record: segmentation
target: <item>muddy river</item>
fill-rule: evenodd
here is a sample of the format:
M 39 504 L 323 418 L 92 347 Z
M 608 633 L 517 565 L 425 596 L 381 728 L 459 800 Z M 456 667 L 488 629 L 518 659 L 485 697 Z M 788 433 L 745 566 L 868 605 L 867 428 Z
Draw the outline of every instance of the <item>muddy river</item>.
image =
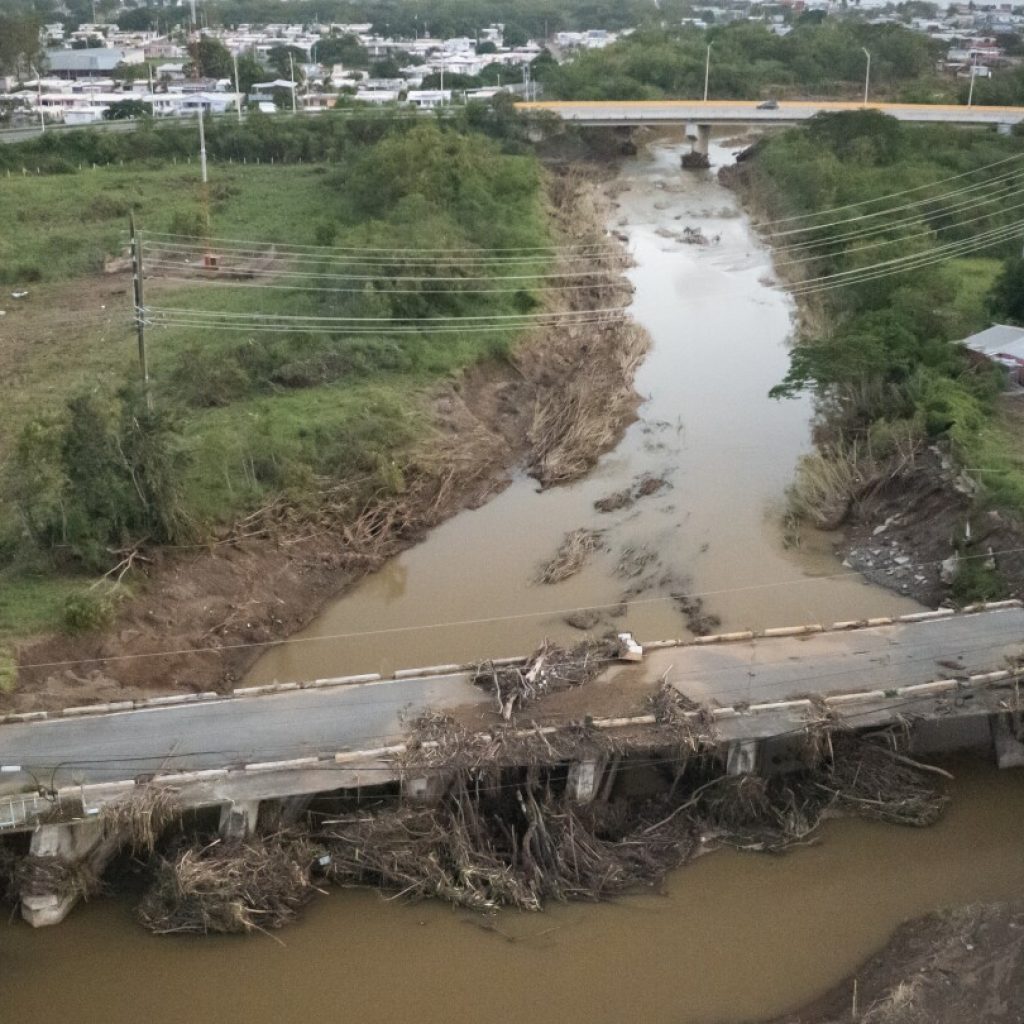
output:
M 626 1024 L 708 1024 L 752 1020 L 798 1006 L 843 980 L 903 920 L 941 906 L 1018 895 L 1024 886 L 1019 823 L 1024 791 L 1024 773 L 958 765 L 952 809 L 938 825 L 924 831 L 842 820 L 826 825 L 821 845 L 780 856 L 717 852 L 671 874 L 663 894 L 647 893 L 604 905 L 560 905 L 538 915 L 503 913 L 490 921 L 439 904 L 401 905 L 365 891 L 335 891 L 309 906 L 301 922 L 269 938 L 154 938 L 134 922 L 130 900 L 97 901 L 77 909 L 62 926 L 38 931 L 0 921 L 0 1020 L 14 1024 L 189 1024 L 308 1024 L 313 1021 L 371 1024 Z
M 671 874 L 662 893 L 646 893 L 611 904 L 558 906 L 542 914 L 475 918 L 440 904 L 406 906 L 365 891 L 336 891 L 314 902 L 300 923 L 277 936 L 205 940 L 153 938 L 134 923 L 130 899 L 99 900 L 77 909 L 63 926 L 38 932 L 0 921 L 0 1020 L 27 1024 L 180 1024 L 200 1020 L 229 1024 L 306 1024 L 310 1021 L 415 1022 L 513 1022 L 697 1024 L 755 1019 L 798 1006 L 843 979 L 904 919 L 941 906 L 1016 895 L 1024 883 L 1017 808 L 1024 797 L 1024 775 L 966 762 L 956 766 L 953 808 L 938 826 L 920 831 L 849 821 L 828 823 L 820 845 L 775 858 L 724 851 Z M 574 608 L 618 603 L 630 581 L 615 572 L 626 549 L 654 551 L 659 578 L 684 579 L 729 629 L 903 612 L 912 603 L 847 575 L 822 544 L 795 551 L 783 547 L 777 514 L 796 459 L 809 447 L 809 405 L 770 402 L 765 393 L 784 373 L 793 305 L 771 281 L 769 261 L 730 194 L 709 175 L 682 175 L 677 146 L 661 145 L 624 166 L 612 225 L 627 235 L 633 256 L 634 314 L 654 341 L 637 383 L 646 401 L 622 442 L 584 482 L 543 493 L 523 477 L 480 510 L 464 512 L 328 609 L 305 635 L 313 639 L 273 650 L 253 670 L 252 681 L 288 679 L 523 653 L 544 636 L 573 635 L 562 615 Z M 580 576 L 551 588 L 533 583 L 538 563 L 551 555 L 565 533 L 582 526 L 604 529 L 604 549 Z M 670 583 L 644 590 L 620 621 L 645 639 L 685 636 L 685 620 L 667 596 Z M 669 485 L 626 510 L 600 515 L 593 501 L 629 486 L 647 473 Z M 675 238 L 687 224 L 721 240 L 694 247 Z
M 906 612 L 919 606 L 846 573 L 821 538 L 809 538 L 799 551 L 784 549 L 779 512 L 797 458 L 810 447 L 810 402 L 769 400 L 767 392 L 786 372 L 794 304 L 772 280 L 769 256 L 742 215 L 735 196 L 709 174 L 683 174 L 679 168 L 680 146 L 663 145 L 626 164 L 618 181 L 611 227 L 627 236 L 632 259 L 633 316 L 651 334 L 652 346 L 635 382 L 645 401 L 621 443 L 582 482 L 542 492 L 524 475 L 484 507 L 458 515 L 328 608 L 295 642 L 273 649 L 251 670 L 250 684 L 527 654 L 541 639 L 580 636 L 562 618 L 577 607 L 615 606 L 639 579 L 672 577 L 632 598 L 627 614 L 614 622 L 645 640 L 686 636 L 686 622 L 668 594 L 682 587 L 700 595 L 726 629 L 754 628 Z M 553 555 L 566 532 L 580 528 L 603 529 L 603 548 L 580 575 L 551 587 L 535 583 L 538 565 Z M 599 513 L 593 502 L 646 478 L 665 480 L 665 488 L 619 512 Z M 657 554 L 638 578 L 616 572 L 624 554 Z M 706 246 L 684 244 L 678 237 L 688 225 L 719 241 Z M 712 154 L 719 165 L 732 157 L 720 146 Z

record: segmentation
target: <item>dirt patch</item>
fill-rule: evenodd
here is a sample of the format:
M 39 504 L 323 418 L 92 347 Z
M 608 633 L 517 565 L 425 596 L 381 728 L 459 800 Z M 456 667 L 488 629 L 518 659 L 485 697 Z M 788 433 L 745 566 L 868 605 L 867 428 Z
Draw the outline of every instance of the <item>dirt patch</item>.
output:
M 524 340 L 510 361 L 478 366 L 438 394 L 435 403 L 435 434 L 404 470 L 408 486 L 400 498 L 372 501 L 354 514 L 338 492 L 325 493 L 315 517 L 280 501 L 250 518 L 243 528 L 204 547 L 146 552 L 153 559 L 137 579 L 141 592 L 121 607 L 115 626 L 105 633 L 78 637 L 55 635 L 20 647 L 18 688 L 0 699 L 0 709 L 23 711 L 130 698 L 165 691 L 224 691 L 236 683 L 264 648 L 305 627 L 327 602 L 460 509 L 479 505 L 508 483 L 510 468 L 524 461 L 544 485 L 571 480 L 586 472 L 600 454 L 614 445 L 634 415 L 639 399 L 633 388 L 633 374 L 647 347 L 647 335 L 619 317 L 597 324 L 540 329 Z M 605 243 L 606 202 L 596 182 L 575 171 L 551 176 L 551 212 L 563 245 Z M 609 281 L 608 268 L 623 268 L 624 258 L 611 253 L 595 266 L 594 286 L 558 297 L 559 309 L 586 310 L 625 304 L 630 288 L 625 278 Z
M 1007 589 L 997 596 L 1020 596 L 1024 591 L 1024 529 L 1001 512 L 980 508 L 975 499 L 979 489 L 976 483 L 955 468 L 951 459 L 939 448 L 928 449 L 916 460 L 913 468 L 868 500 L 857 504 L 835 549 L 846 565 L 874 582 L 933 606 L 955 598 L 958 575 L 978 565 L 991 570 Z
M 773 1024 L 846 1024 L 853 1020 L 866 1024 L 1019 1024 L 1024 1018 L 1024 902 L 1008 904 L 978 905 L 933 914 L 904 924 L 895 933 L 889 944 L 834 990 L 804 1010 L 777 1019 Z M 857 984 L 857 1014 L 854 1018 L 854 980 Z

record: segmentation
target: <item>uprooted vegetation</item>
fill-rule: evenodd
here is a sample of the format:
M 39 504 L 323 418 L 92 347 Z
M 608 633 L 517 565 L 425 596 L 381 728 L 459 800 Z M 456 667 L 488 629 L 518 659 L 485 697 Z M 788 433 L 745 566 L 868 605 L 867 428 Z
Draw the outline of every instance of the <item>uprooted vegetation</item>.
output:
M 485 662 L 478 666 L 473 678 L 474 684 L 491 691 L 495 698 L 500 717 L 505 721 L 511 720 L 513 714 L 545 696 L 568 688 L 582 686 L 596 678 L 614 658 L 618 645 L 616 639 L 606 640 L 586 640 L 568 650 L 545 642 L 524 665 L 496 665 L 492 662 Z
M 775 853 L 814 841 L 823 819 L 839 811 L 919 827 L 934 822 L 946 804 L 934 777 L 878 742 L 833 734 L 820 749 L 832 748 L 820 764 L 783 777 L 729 776 L 701 740 L 692 715 L 666 699 L 655 748 L 647 737 L 612 741 L 581 725 L 542 734 L 501 725 L 484 738 L 438 716 L 416 724 L 403 767 L 407 773 L 443 772 L 446 790 L 437 804 L 379 802 L 311 817 L 306 828 L 248 841 L 181 846 L 160 857 L 139 913 L 144 924 L 157 933 L 259 931 L 287 924 L 323 884 L 368 885 L 406 899 L 438 898 L 472 910 L 491 910 L 504 906 L 537 911 L 550 901 L 606 899 L 661 880 L 668 871 L 718 846 Z M 567 786 L 567 762 L 584 756 L 601 758 L 596 799 L 579 804 Z M 663 779 L 660 795 L 639 799 L 616 795 L 615 779 L 634 771 L 654 773 Z
M 600 549 L 602 544 L 600 531 L 585 529 L 577 529 L 566 534 L 554 556 L 541 566 L 537 579 L 539 583 L 550 584 L 561 582 L 575 575 L 583 569 L 591 554 Z

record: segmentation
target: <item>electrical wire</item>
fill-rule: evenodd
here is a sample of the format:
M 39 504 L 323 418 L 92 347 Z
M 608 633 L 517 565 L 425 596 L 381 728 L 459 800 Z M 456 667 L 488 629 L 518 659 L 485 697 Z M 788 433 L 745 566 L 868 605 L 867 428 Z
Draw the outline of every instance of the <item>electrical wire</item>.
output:
M 20 669 L 60 668 L 74 665 L 112 663 L 192 654 L 217 653 L 233 650 L 254 649 L 365 638 L 470 626 L 491 625 L 500 623 L 566 615 L 586 611 L 605 611 L 626 604 L 627 608 L 671 602 L 675 600 L 669 595 L 649 598 L 637 598 L 626 602 L 616 601 L 605 604 L 565 607 L 463 620 L 436 622 L 316 636 L 300 636 L 261 641 L 248 641 L 216 646 L 194 647 L 66 660 L 19 664 Z M 836 573 L 690 593 L 689 597 L 705 599 L 735 594 L 822 583 L 845 578 L 863 578 L 861 573 L 852 569 Z M 962 555 L 964 561 L 998 556 L 1024 553 L 1024 546 L 974 555 Z M 941 566 L 943 560 L 936 559 L 907 564 L 906 568 L 930 568 Z
M 188 239 L 200 245 L 207 243 L 234 244 L 257 246 L 272 244 L 282 252 L 343 253 L 396 254 L 400 257 L 407 254 L 490 253 L 508 253 L 541 252 L 564 253 L 591 248 L 594 243 L 583 243 L 573 246 L 556 246 L 552 245 L 497 248 L 465 247 L 451 248 L 425 248 L 330 246 L 308 245 L 292 243 L 269 243 L 265 240 L 244 240 L 215 236 L 203 237 L 147 230 L 139 233 L 139 238 L 158 238 Z M 612 252 L 618 251 L 613 247 L 609 246 Z
M 823 239 L 811 239 L 793 243 L 783 243 L 780 251 L 787 252 L 809 251 L 825 245 L 836 245 L 867 238 L 874 237 L 899 228 L 918 225 L 932 218 L 944 217 L 999 203 L 1021 194 L 1024 190 L 1014 185 L 1002 186 L 993 194 L 961 200 L 942 209 L 918 212 L 912 215 L 863 228 L 833 235 Z
M 815 225 L 778 232 L 765 232 L 766 236 L 775 239 L 824 230 L 825 229 L 884 217 L 904 211 L 946 202 L 950 199 L 989 188 L 998 183 L 1019 179 L 1020 171 L 1014 170 L 1003 175 L 944 193 L 908 203 Z
M 964 178 L 1010 162 L 1024 159 L 1024 153 L 1019 153 L 961 173 L 909 188 L 889 193 L 881 196 L 832 207 L 817 211 L 761 222 L 759 226 L 767 226 L 808 219 L 819 216 L 826 216 L 878 202 L 881 202 Z

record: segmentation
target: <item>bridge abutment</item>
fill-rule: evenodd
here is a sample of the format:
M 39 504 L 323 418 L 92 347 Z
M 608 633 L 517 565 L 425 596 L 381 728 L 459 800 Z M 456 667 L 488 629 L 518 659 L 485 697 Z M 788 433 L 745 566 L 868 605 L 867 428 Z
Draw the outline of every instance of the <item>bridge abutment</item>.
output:
M 40 866 L 52 863 L 65 870 L 40 872 L 40 877 L 53 877 L 50 891 L 32 885 L 32 891 L 21 897 L 21 911 L 23 919 L 34 927 L 50 926 L 63 921 L 86 891 L 86 879 L 98 878 L 118 848 L 118 838 L 106 834 L 103 823 L 97 819 L 72 823 L 42 825 L 34 831 L 30 844 L 30 864 L 34 857 Z M 66 875 L 70 880 L 56 881 L 60 875 Z

